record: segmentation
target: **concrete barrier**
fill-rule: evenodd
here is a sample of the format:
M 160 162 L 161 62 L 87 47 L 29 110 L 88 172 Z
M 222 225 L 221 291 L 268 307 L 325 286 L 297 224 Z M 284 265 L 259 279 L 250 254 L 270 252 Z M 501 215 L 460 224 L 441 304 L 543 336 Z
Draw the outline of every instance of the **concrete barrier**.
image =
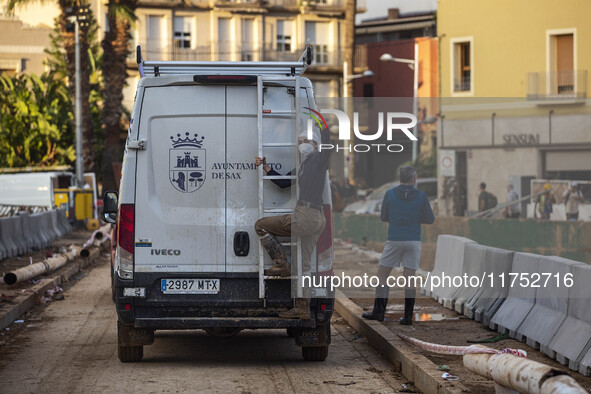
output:
M 18 255 L 18 246 L 14 240 L 14 232 L 13 223 L 10 219 L 10 217 L 0 218 L 0 236 L 5 247 L 7 251 L 7 257 L 12 257 Z
M 50 244 L 54 242 L 58 237 L 58 236 L 53 227 L 52 216 L 51 212 L 47 211 L 42 214 L 43 220 L 43 229 L 46 233 L 48 235 L 49 241 Z
M 26 235 L 30 238 L 31 246 L 32 250 L 38 250 L 42 249 L 42 239 L 39 233 L 39 229 L 34 226 L 33 220 L 28 213 L 23 213 L 19 215 L 22 217 L 23 225 L 23 230 Z
M 516 338 L 520 340 L 525 340 L 528 345 L 545 353 L 548 353 L 548 346 L 561 325 L 566 318 L 568 304 L 569 290 L 564 284 L 563 280 L 566 274 L 571 273 L 573 266 L 583 264 L 574 261 L 554 256 L 540 256 L 539 271 L 542 275 L 540 286 L 536 291 L 536 296 L 535 305 L 525 319 L 517 329 L 516 334 Z M 559 287 L 557 285 L 555 274 L 558 274 L 560 280 Z M 550 278 L 542 274 L 551 274 Z M 548 283 L 544 283 L 548 279 Z
M 1 228 L 0 230 L 0 260 L 2 260 L 7 257 L 8 252 L 2 241 L 2 237 Z
M 484 325 L 488 325 L 492 317 L 497 311 L 505 300 L 508 294 L 508 285 L 507 280 L 512 267 L 514 252 L 497 248 L 487 247 L 484 268 L 485 277 L 484 283 L 469 303 L 464 308 L 464 314 L 469 317 L 483 323 Z M 504 274 L 505 280 L 504 286 L 501 282 L 501 278 Z M 488 276 L 492 274 L 492 279 Z
M 508 334 L 511 338 L 515 338 L 516 334 L 516 330 L 525 319 L 534 306 L 536 294 L 536 288 L 531 286 L 520 286 L 519 285 L 509 287 L 508 295 L 506 300 L 492 318 L 488 327 L 502 334 Z M 515 253 L 513 259 L 512 272 L 517 273 L 539 273 L 539 265 L 540 255 L 525 253 Z
M 59 225 L 62 230 L 63 234 L 65 235 L 71 232 L 72 228 L 67 219 L 65 209 L 58 209 L 56 210 L 57 214 L 57 217 Z
M 51 215 L 51 219 L 54 232 L 57 234 L 57 238 L 61 238 L 62 237 L 66 234 L 59 222 L 58 214 L 57 210 L 53 209 L 55 210 L 50 211 Z
M 17 255 L 21 255 L 26 253 L 28 249 L 28 246 L 25 239 L 23 238 L 22 223 L 22 219 L 17 216 L 12 216 L 5 219 L 10 222 L 10 226 L 12 229 L 12 238 L 14 242 L 17 246 Z
M 437 245 L 436 249 L 434 267 L 431 272 L 432 276 L 439 275 L 448 268 L 451 255 L 451 235 L 439 235 L 437 239 Z M 430 296 L 437 300 L 437 296 L 436 296 L 438 289 L 432 289 L 428 286 L 422 289 L 423 294 Z
M 583 351 L 583 356 L 579 362 L 579 366 L 578 371 L 585 376 L 591 376 L 591 346 L 589 347 Z
M 450 263 L 449 270 L 449 275 L 458 276 L 463 276 L 465 271 L 464 262 L 464 253 L 467 244 L 475 242 L 467 238 L 457 236 L 453 236 L 452 243 L 451 254 L 449 262 Z M 458 292 L 458 288 L 453 286 L 446 287 L 441 287 L 437 293 L 439 303 L 452 310 L 456 299 L 454 295 Z
M 24 247 L 24 251 L 21 253 L 28 253 L 32 251 L 32 240 L 30 236 L 24 231 L 24 222 L 23 218 L 20 214 L 14 217 L 16 219 L 15 224 L 15 233 L 17 237 L 21 242 Z
M 40 250 L 50 245 L 49 234 L 45 231 L 44 226 L 44 213 L 30 214 L 31 224 L 34 229 L 39 236 L 41 240 L 41 245 Z
M 469 276 L 476 276 L 481 278 L 483 273 L 487 247 L 474 243 L 467 243 L 465 246 L 463 262 L 464 271 Z M 457 289 L 453 296 L 455 300 L 453 305 L 455 310 L 459 313 L 464 313 L 465 305 L 470 302 L 479 289 L 471 286 L 465 286 Z
M 591 345 L 591 308 L 588 307 L 591 300 L 591 266 L 587 265 L 576 265 L 572 267 L 573 279 L 573 284 L 569 291 L 568 308 L 566 318 L 555 334 L 547 348 L 545 353 L 551 357 L 555 357 L 561 364 L 568 364 L 570 369 L 578 370 L 580 361 L 584 355 L 583 351 Z

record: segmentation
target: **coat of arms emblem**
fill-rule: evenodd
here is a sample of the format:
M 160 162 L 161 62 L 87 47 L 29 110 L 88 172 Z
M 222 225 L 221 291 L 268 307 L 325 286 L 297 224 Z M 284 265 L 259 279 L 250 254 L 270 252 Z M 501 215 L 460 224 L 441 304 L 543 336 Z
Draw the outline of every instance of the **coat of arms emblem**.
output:
M 186 131 L 184 139 L 179 132 L 176 139 L 172 135 L 170 138 L 173 146 L 169 151 L 169 176 L 171 183 L 175 189 L 184 193 L 190 193 L 200 189 L 205 181 L 206 173 L 206 150 L 202 148 L 204 137 L 200 137 L 195 133 L 191 139 L 190 133 Z

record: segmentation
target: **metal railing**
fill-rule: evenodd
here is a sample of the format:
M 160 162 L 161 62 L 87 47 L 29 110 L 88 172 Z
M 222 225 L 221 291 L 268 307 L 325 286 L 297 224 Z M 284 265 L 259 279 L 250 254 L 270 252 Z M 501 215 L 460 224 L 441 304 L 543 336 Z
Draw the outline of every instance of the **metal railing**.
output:
M 454 92 L 459 92 L 470 91 L 471 89 L 471 77 L 463 77 L 459 78 L 455 78 L 454 81 Z
M 189 61 L 297 61 L 305 48 L 296 48 L 290 51 L 279 50 L 274 46 L 267 44 L 262 47 L 253 48 L 253 42 L 242 42 L 238 43 L 230 41 L 213 42 L 206 46 L 199 46 L 195 48 L 181 48 L 173 42 L 167 45 L 163 40 L 156 39 L 152 40 L 145 40 L 138 43 L 133 43 L 133 49 L 137 44 L 141 45 L 145 60 L 153 61 L 168 61 L 172 60 Z M 335 49 L 328 45 L 318 45 L 310 44 L 312 48 L 312 66 L 338 67 L 342 66 L 342 51 L 339 47 Z M 135 50 L 129 55 L 129 61 L 135 60 Z
M 586 97 L 587 79 L 587 70 L 569 70 L 567 71 L 533 72 L 528 72 L 526 77 L 527 85 L 527 99 L 534 100 L 538 100 L 562 98 L 582 98 Z

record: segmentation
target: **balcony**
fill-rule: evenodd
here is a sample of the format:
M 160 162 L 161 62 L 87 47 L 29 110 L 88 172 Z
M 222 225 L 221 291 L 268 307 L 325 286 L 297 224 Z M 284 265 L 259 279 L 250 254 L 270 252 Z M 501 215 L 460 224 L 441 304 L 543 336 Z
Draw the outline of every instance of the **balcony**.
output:
M 587 79 L 587 70 L 570 70 L 567 71 L 533 72 L 527 73 L 526 77 L 527 85 L 527 100 L 533 100 L 579 99 L 586 97 Z
M 466 92 L 470 92 L 471 88 L 471 78 L 472 77 L 469 76 L 465 77 L 456 77 L 454 80 L 454 92 L 457 93 Z
M 153 39 L 140 42 L 132 45 L 141 45 L 144 60 L 167 61 L 173 60 L 178 61 L 294 61 L 299 59 L 306 48 L 298 48 L 291 51 L 282 51 L 269 44 L 265 44 L 262 48 L 253 48 L 253 42 L 236 43 L 232 42 L 212 42 L 208 45 L 194 48 L 180 48 L 173 43 L 169 44 L 162 40 Z M 335 68 L 342 68 L 342 49 L 323 44 L 312 44 L 312 67 Z M 128 56 L 131 63 L 135 58 L 135 51 Z
M 232 8 L 230 9 L 239 8 L 264 8 L 266 2 L 263 0 L 214 0 L 215 7 L 226 8 Z
M 263 0 L 266 4 L 267 7 L 274 8 L 279 8 L 306 11 L 339 11 L 344 12 L 346 0 L 267 0 Z M 366 0 L 357 0 L 356 8 L 358 13 L 365 12 L 366 10 Z

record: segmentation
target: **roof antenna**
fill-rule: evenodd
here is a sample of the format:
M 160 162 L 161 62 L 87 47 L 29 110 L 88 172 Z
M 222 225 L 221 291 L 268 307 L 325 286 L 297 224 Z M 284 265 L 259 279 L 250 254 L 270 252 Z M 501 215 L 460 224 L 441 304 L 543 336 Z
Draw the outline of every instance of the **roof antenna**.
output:
M 136 59 L 138 66 L 139 72 L 141 77 L 143 77 L 145 76 L 143 68 L 143 60 L 142 56 L 141 47 L 140 45 L 137 45 L 136 50 Z

